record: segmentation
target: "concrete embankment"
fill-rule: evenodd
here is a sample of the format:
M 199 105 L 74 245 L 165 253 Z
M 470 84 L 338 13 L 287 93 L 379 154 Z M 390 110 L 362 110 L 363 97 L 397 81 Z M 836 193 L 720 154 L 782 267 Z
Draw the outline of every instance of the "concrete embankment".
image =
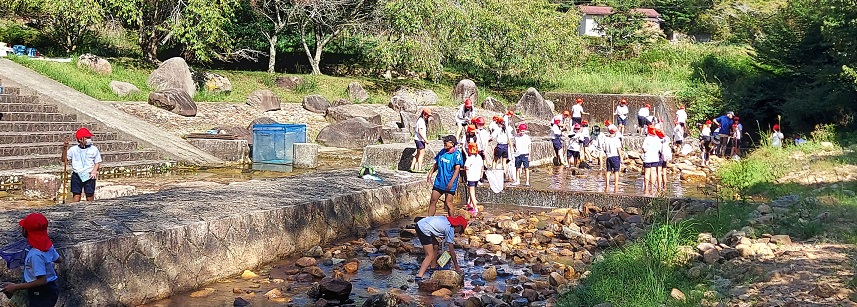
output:
M 355 170 L 323 172 L 270 180 L 256 180 L 225 185 L 207 184 L 109 200 L 39 209 L 50 221 L 49 233 L 60 253 L 67 261 L 59 267 L 62 301 L 67 306 L 137 305 L 193 289 L 214 281 L 340 238 L 364 233 L 370 228 L 408 216 L 423 208 L 427 202 L 430 190 L 422 175 L 382 172 L 383 183 L 357 178 Z M 31 210 L 6 211 L 0 221 L 2 243 L 21 239 L 17 222 Z M 3 280 L 20 280 L 20 271 L 2 271 Z

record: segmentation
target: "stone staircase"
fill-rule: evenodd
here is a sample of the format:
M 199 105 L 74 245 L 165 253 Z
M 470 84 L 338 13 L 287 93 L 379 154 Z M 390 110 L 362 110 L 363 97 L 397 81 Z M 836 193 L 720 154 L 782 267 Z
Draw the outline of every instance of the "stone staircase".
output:
M 161 169 L 165 166 L 172 166 L 173 162 L 162 160 L 157 151 L 150 149 L 141 149 L 137 143 L 121 139 L 118 134 L 97 124 L 78 121 L 76 115 L 59 113 L 57 106 L 40 102 L 38 96 L 23 94 L 19 88 L 3 87 L 3 92 L 0 96 L 0 144 L 4 144 L 0 149 L 0 184 L 14 184 L 20 180 L 20 175 L 36 173 L 62 173 L 61 155 L 64 141 L 68 140 L 73 147 L 76 143 L 74 132 L 81 127 L 87 127 L 93 134 L 93 139 L 101 152 L 103 161 L 101 172 L 106 174 Z

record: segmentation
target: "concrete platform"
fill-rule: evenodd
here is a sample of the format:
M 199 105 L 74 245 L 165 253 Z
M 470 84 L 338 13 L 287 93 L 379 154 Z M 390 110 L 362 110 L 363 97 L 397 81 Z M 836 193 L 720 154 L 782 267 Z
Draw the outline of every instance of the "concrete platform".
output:
M 213 187 L 178 188 L 153 194 L 145 194 L 83 204 L 65 205 L 39 209 L 50 221 L 49 233 L 66 263 L 59 266 L 60 284 L 63 295 L 60 302 L 68 306 L 86 306 L 137 305 L 196 288 L 216 280 L 342 237 L 361 234 L 369 228 L 391 222 L 425 208 L 430 190 L 423 176 L 379 170 L 384 183 L 356 178 L 356 170 L 323 172 L 270 180 L 241 182 Z M 17 222 L 32 211 L 12 210 L 0 215 L 0 242 L 6 243 L 21 239 Z M 3 270 L 0 274 L 4 280 L 20 280 L 20 273 Z

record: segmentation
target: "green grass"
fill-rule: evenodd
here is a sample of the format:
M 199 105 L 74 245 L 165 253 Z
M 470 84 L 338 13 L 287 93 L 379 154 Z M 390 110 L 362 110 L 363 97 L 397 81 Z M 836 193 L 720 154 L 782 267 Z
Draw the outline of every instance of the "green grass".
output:
M 692 280 L 682 273 L 682 268 L 686 265 L 679 250 L 680 246 L 692 243 L 692 236 L 687 223 L 677 223 L 667 222 L 653 226 L 652 230 L 642 239 L 629 245 L 605 253 L 602 260 L 593 263 L 588 276 L 580 281 L 579 285 L 560 296 L 557 302 L 557 306 L 591 306 L 605 302 L 618 306 L 698 306 L 703 297 L 703 292 L 710 288 L 701 280 Z M 671 298 L 670 292 L 675 287 L 685 294 L 687 300 L 683 302 Z

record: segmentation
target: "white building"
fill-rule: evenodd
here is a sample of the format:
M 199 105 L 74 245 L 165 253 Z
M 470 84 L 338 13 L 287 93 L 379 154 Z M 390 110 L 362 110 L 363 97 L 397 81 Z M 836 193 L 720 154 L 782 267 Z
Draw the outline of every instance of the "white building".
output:
M 583 15 L 578 28 L 579 35 L 584 36 L 591 36 L 600 37 L 604 35 L 603 31 L 598 31 L 598 20 L 613 13 L 612 7 L 602 6 L 578 6 L 579 9 Z M 632 9 L 632 12 L 644 14 L 647 27 L 655 30 L 660 31 L 661 15 L 653 9 L 643 8 Z

